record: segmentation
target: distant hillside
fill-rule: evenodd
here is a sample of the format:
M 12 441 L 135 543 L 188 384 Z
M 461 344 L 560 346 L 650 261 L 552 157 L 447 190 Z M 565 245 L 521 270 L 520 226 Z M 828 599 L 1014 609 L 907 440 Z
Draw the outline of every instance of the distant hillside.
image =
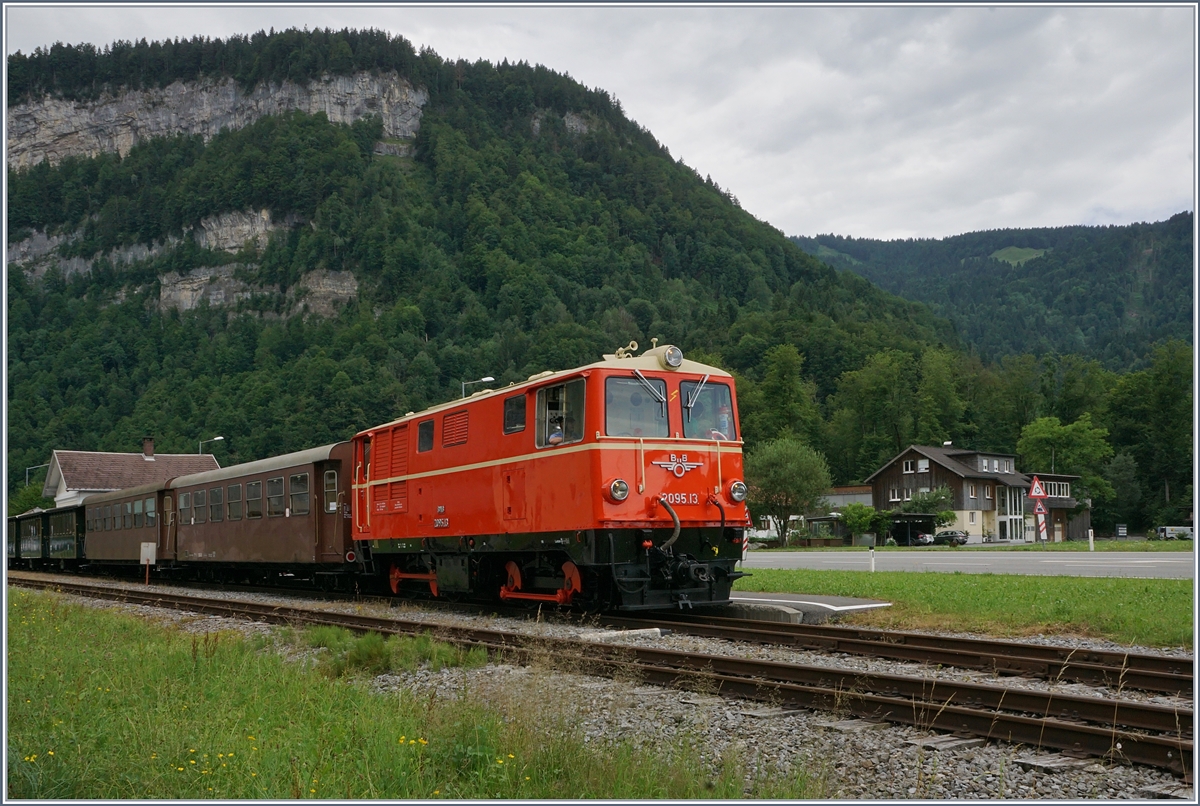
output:
M 1154 344 L 1173 338 L 1191 342 L 1193 289 L 1193 213 L 1185 212 L 1159 223 L 1101 227 L 1072 227 L 976 232 L 944 239 L 882 241 L 828 235 L 792 238 L 802 249 L 835 267 L 845 268 L 902 297 L 926 303 L 937 314 L 953 322 L 959 335 L 987 361 L 1015 354 L 1075 354 L 1099 360 L 1110 369 L 1124 370 L 1145 365 Z

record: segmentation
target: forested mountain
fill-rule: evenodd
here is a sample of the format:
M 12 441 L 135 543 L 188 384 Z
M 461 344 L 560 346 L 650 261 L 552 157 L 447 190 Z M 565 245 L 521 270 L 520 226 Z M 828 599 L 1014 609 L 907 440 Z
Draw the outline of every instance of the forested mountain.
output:
M 960 337 L 987 361 L 1015 354 L 1074 354 L 1101 361 L 1108 369 L 1125 370 L 1146 366 L 1155 344 L 1171 338 L 1191 341 L 1193 298 L 1193 213 L 1184 211 L 1163 222 L 1122 226 L 1080 226 L 976 232 L 943 239 L 874 240 L 828 235 L 792 238 L 803 249 L 834 266 L 847 269 L 904 298 L 926 303 L 935 313 L 952 321 Z
M 101 103 L 131 89 L 207 86 L 236 79 L 242 93 L 271 91 L 282 82 L 328 83 L 330 74 L 394 76 L 427 94 L 414 140 L 399 142 L 385 136 L 377 115 L 336 125 L 323 113 L 269 115 L 209 137 L 184 134 L 138 140 L 126 150 L 60 158 L 9 171 L 9 489 L 55 448 L 137 451 L 142 434 L 153 435 L 161 452 L 186 452 L 211 435 L 222 465 L 340 440 L 357 430 L 459 395 L 461 381 L 492 375 L 501 384 L 594 360 L 631 340 L 677 343 L 689 356 L 728 367 L 738 375 L 744 435 L 750 447 L 790 430 L 826 453 L 837 482 L 862 478 L 910 442 L 950 439 L 984 449 L 1014 451 L 1023 427 L 1045 413 L 1073 422 L 1085 410 L 1114 423 L 1147 400 L 1135 392 L 1113 397 L 1126 379 L 1073 355 L 1041 361 L 1022 355 L 991 366 L 966 353 L 948 321 L 810 256 L 682 162 L 622 113 L 618 101 L 539 65 L 448 62 L 381 32 L 290 31 L 230 39 L 65 47 L 10 57 L 10 104 Z M 1188 469 L 1148 467 L 1139 456 L 1134 473 L 1147 492 L 1138 517 L 1169 518 L 1155 493 L 1169 472 L 1177 506 Z M 1176 343 L 1153 366 L 1164 372 L 1190 357 L 1190 347 Z M 1190 430 L 1190 416 L 1171 427 Z

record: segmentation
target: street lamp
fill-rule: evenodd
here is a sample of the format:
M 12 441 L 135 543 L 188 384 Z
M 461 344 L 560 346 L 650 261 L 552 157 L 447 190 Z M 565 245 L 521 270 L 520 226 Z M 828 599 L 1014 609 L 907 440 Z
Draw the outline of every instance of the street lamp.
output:
M 477 380 L 462 382 L 462 398 L 465 398 L 465 386 L 478 383 L 493 382 L 495 379 L 491 376 L 486 376 Z
M 206 440 L 200 440 L 198 447 L 198 453 L 202 455 L 202 448 L 203 444 L 210 442 L 220 441 L 224 440 L 224 436 L 219 436 Z
M 25 486 L 29 486 L 29 474 L 30 470 L 37 469 L 44 467 L 49 467 L 49 463 L 40 465 L 28 467 L 26 469 Z

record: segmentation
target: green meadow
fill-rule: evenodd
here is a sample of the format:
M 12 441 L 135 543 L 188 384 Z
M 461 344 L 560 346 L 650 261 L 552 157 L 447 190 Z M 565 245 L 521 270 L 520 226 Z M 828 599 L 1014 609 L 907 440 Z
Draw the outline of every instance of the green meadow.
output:
M 892 606 L 852 616 L 846 622 L 898 629 L 932 629 L 975 632 L 1012 637 L 1040 634 L 1068 634 L 1106 638 L 1122 643 L 1167 647 L 1193 647 L 1193 581 L 1172 579 L 1103 578 L 986 574 L 754 569 L 752 576 L 737 580 L 734 590 L 848 596 L 892 601 Z

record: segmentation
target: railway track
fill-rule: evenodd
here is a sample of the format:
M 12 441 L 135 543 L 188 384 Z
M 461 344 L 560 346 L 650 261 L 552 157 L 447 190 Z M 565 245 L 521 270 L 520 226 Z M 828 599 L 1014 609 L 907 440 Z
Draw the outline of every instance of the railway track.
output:
M 607 626 L 630 629 L 660 627 L 691 635 L 916 662 L 1013 675 L 1105 686 L 1117 692 L 1133 689 L 1192 698 L 1194 687 L 1193 659 L 1087 649 L 1082 650 L 998 640 L 959 638 L 848 627 L 836 627 L 667 613 L 646 617 L 604 616 L 600 622 Z
M 1122 762 L 1145 764 L 1169 770 L 1191 782 L 1193 749 L 1193 711 L 1189 709 L 1133 701 L 1006 688 L 1002 686 L 800 665 L 570 639 L 546 639 L 500 630 L 428 625 L 424 622 L 350 614 L 232 599 L 218 599 L 56 580 L 39 580 L 9 576 L 9 584 L 137 604 L 292 625 L 333 625 L 355 630 L 404 635 L 432 633 L 439 639 L 463 645 L 485 647 L 491 655 L 517 661 L 570 659 L 570 667 L 596 673 L 619 674 L 650 682 L 769 703 L 777 707 L 813 709 L 1020 744 Z

